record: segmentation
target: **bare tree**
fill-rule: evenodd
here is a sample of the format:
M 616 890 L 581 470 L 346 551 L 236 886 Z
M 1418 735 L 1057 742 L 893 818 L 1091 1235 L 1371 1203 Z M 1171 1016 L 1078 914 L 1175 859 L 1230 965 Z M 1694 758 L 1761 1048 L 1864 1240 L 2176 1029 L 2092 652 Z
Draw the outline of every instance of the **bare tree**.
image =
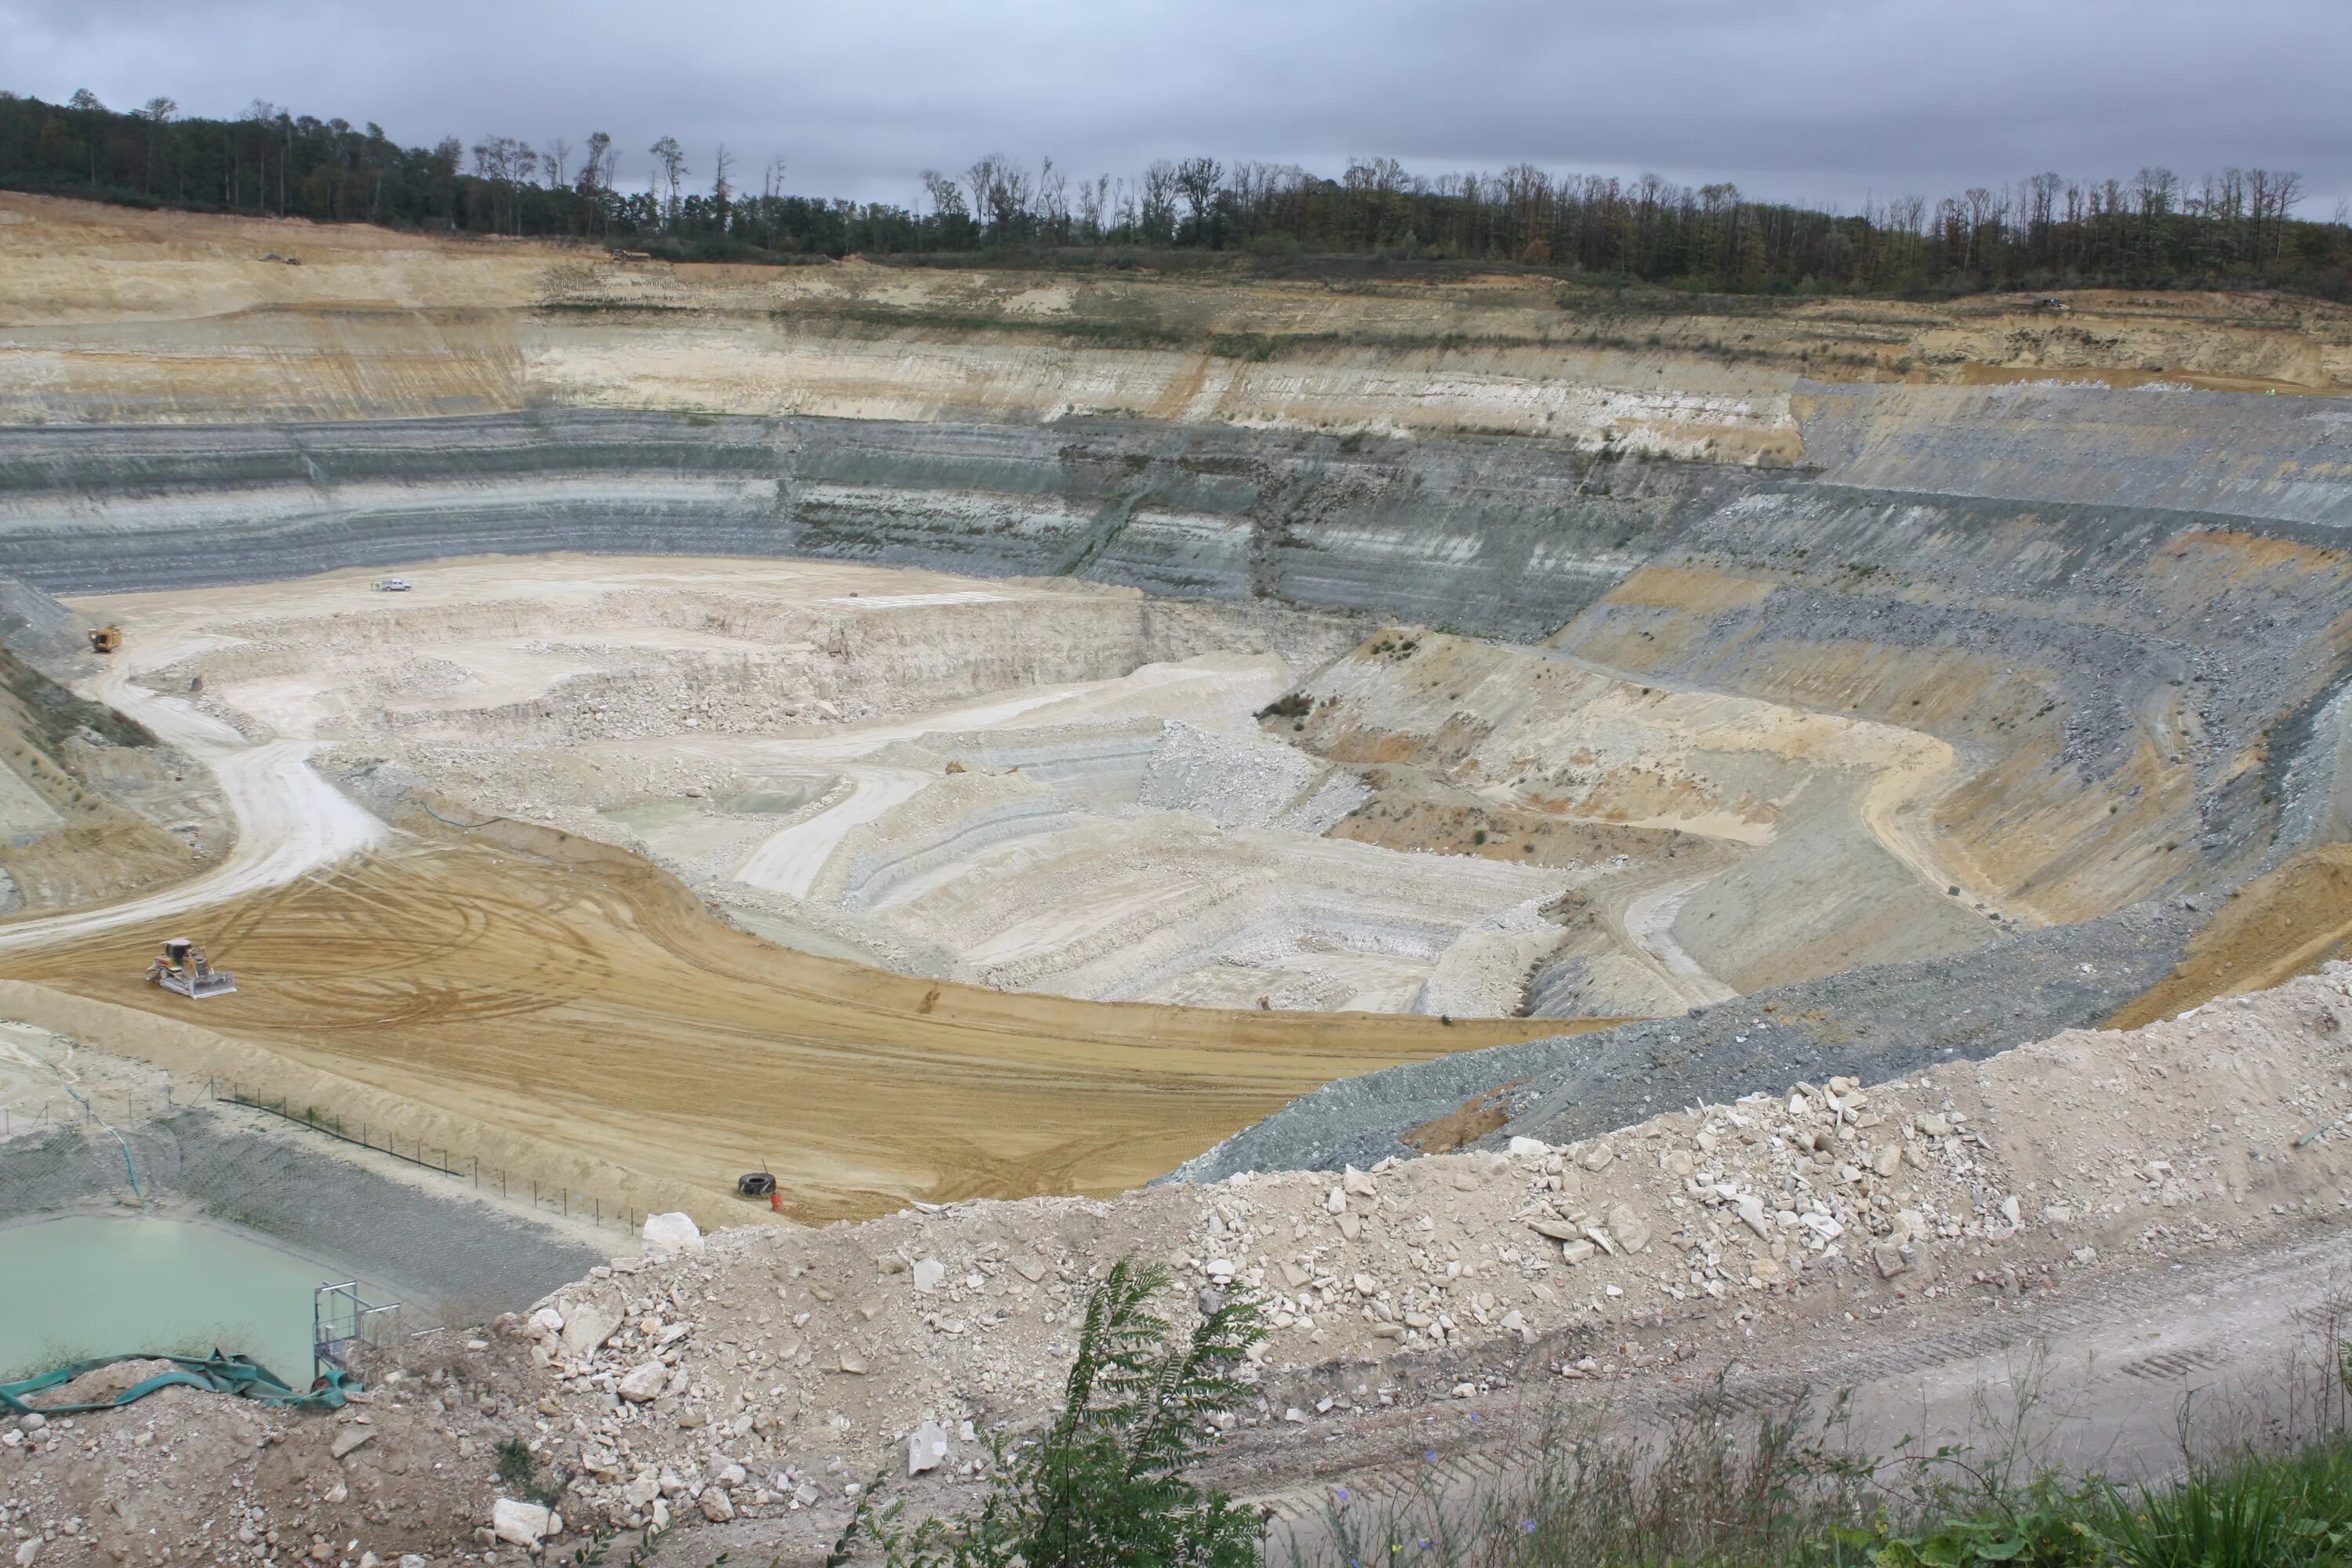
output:
M 561 190 L 568 184 L 567 169 L 572 148 L 568 140 L 560 136 L 548 141 L 544 151 L 542 163 L 549 187 L 552 190 Z
M 648 150 L 657 162 L 657 175 L 665 185 L 667 193 L 663 202 L 663 223 L 666 230 L 675 226 L 678 216 L 683 179 L 691 172 L 687 168 L 682 148 L 674 137 L 665 136 L 653 144 Z
M 1102 174 L 1093 182 L 1079 184 L 1078 213 L 1082 236 L 1091 243 L 1102 239 L 1109 201 L 1110 177 Z
M 151 99 L 133 113 L 134 117 L 148 121 L 151 129 L 145 139 L 142 182 L 149 190 L 152 191 L 154 155 L 157 138 L 156 129 L 167 124 L 178 110 L 177 102 L 167 97 L 158 96 Z
M 539 153 L 527 143 L 512 138 L 491 135 L 471 148 L 477 174 L 493 186 L 493 226 L 520 235 L 520 186 L 533 183 L 541 162 Z M 501 205 L 506 211 L 503 218 L 499 215 Z
M 1036 183 L 1035 216 L 1049 238 L 1056 242 L 1066 240 L 1070 218 L 1067 178 L 1049 156 L 1042 160 Z
M 925 169 L 919 176 L 931 206 L 934 218 L 943 219 L 951 216 L 968 216 L 968 208 L 962 194 L 955 180 L 933 169 Z
M 1163 160 L 1152 163 L 1145 171 L 1136 224 L 1149 243 L 1166 244 L 1172 241 L 1175 217 L 1176 170 L 1174 165 Z
M 965 184 L 971 194 L 972 216 L 986 223 L 992 237 L 1002 239 L 1018 237 L 1027 226 L 1032 215 L 1033 183 L 1030 175 L 1001 153 L 989 153 L 980 159 L 966 172 Z
M 610 134 L 600 131 L 591 134 L 586 144 L 581 167 L 575 182 L 575 188 L 585 205 L 590 234 L 602 233 L 606 218 L 607 197 L 612 188 L 614 162 L 616 157 Z
M 1990 190 L 1981 187 L 1971 187 L 1962 194 L 1967 207 L 1966 228 L 1962 263 L 1964 269 L 1975 269 L 1984 265 L 1979 253 L 1989 246 L 1988 226 L 1995 209 L 1995 200 Z

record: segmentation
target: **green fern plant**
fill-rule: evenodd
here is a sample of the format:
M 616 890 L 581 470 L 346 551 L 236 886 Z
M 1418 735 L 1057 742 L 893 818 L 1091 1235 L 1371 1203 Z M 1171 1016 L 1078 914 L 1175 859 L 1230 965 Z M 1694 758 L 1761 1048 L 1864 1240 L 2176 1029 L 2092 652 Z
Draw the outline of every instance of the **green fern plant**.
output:
M 1120 1260 L 1089 1296 L 1060 1416 L 1036 1441 L 1016 1447 L 995 1439 L 994 1485 L 980 1512 L 963 1521 L 929 1522 L 910 1532 L 895 1528 L 898 1505 L 877 1510 L 872 1488 L 828 1562 L 850 1563 L 862 1544 L 878 1547 L 890 1568 L 1253 1568 L 1266 1520 L 1223 1493 L 1197 1487 L 1183 1475 L 1207 1451 L 1213 1417 L 1231 1410 L 1247 1392 L 1233 1372 L 1239 1358 L 1265 1337 L 1257 1300 L 1238 1291 L 1208 1313 L 1181 1343 L 1149 1303 L 1170 1281 L 1165 1268 Z

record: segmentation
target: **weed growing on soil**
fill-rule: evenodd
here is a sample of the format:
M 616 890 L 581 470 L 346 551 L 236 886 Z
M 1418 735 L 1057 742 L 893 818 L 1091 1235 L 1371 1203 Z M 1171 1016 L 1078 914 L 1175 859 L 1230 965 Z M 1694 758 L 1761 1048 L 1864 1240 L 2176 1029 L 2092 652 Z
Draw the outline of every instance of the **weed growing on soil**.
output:
M 995 1439 L 995 1483 L 979 1513 L 961 1521 L 929 1521 L 910 1533 L 894 1527 L 898 1506 L 874 1510 L 870 1488 L 828 1563 L 851 1563 L 861 1542 L 878 1547 L 890 1568 L 1090 1568 L 1115 1563 L 1165 1568 L 1255 1568 L 1265 1520 L 1223 1493 L 1195 1487 L 1182 1475 L 1209 1447 L 1212 1420 L 1238 1404 L 1245 1390 L 1232 1371 L 1236 1361 L 1265 1336 L 1256 1300 L 1238 1292 L 1213 1305 L 1181 1346 L 1171 1342 L 1171 1325 L 1150 1310 L 1149 1303 L 1170 1281 L 1165 1268 L 1122 1259 L 1089 1296 L 1060 1417 L 1037 1441 L 1020 1448 Z
M 562 1486 L 541 1481 L 539 1477 L 540 1458 L 520 1436 L 510 1436 L 499 1443 L 497 1449 L 497 1474 L 503 1487 L 512 1494 L 546 1507 L 555 1507 L 562 1499 Z

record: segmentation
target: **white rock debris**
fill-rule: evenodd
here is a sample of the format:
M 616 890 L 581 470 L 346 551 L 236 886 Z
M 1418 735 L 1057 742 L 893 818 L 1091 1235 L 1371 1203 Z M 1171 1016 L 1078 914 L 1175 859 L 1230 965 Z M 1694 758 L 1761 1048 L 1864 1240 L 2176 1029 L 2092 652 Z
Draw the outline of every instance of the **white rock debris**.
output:
M 2086 1031 L 1878 1086 L 1839 1077 L 1677 1112 L 1558 1149 L 1529 1138 L 1500 1150 L 1142 1190 L 1116 1198 L 964 1203 L 818 1231 L 746 1229 L 715 1234 L 702 1254 L 649 1255 L 550 1300 L 562 1330 L 540 1310 L 504 1321 L 503 1330 L 546 1348 L 562 1453 L 615 1455 L 608 1474 L 588 1466 L 583 1498 L 615 1523 L 647 1518 L 646 1474 L 701 1475 L 721 1460 L 755 1477 L 866 1475 L 877 1447 L 904 1442 L 908 1474 L 970 1481 L 971 1467 L 950 1463 L 949 1431 L 1042 1421 L 1061 1383 L 1087 1290 L 1122 1255 L 1166 1266 L 1184 1288 L 1162 1302 L 1177 1320 L 1239 1289 L 1262 1300 L 1272 1336 L 1241 1369 L 1263 1394 L 1236 1425 L 1318 1426 L 1368 1402 L 1329 1387 L 1333 1368 L 1370 1364 L 1392 1400 L 1452 1393 L 1438 1370 L 1499 1346 L 1571 1345 L 1585 1328 L 1653 1331 L 1678 1321 L 1801 1323 L 1833 1301 L 1880 1312 L 1916 1310 L 2011 1277 L 2053 1289 L 2082 1271 L 2211 1244 L 2273 1202 L 2337 1205 L 2350 1151 L 2333 1133 L 2298 1150 L 2293 1142 L 2345 1109 L 2335 1085 L 2352 1032 L 2320 1028 L 2316 1017 L 2352 1018 L 2345 967 L 2130 1036 Z M 790 1508 L 798 1482 L 726 1488 L 735 1515 Z M 1550 1364 L 1569 1380 L 1638 1373 L 1641 1368 L 1563 1351 Z M 622 1325 L 591 1352 L 565 1344 L 586 1312 Z

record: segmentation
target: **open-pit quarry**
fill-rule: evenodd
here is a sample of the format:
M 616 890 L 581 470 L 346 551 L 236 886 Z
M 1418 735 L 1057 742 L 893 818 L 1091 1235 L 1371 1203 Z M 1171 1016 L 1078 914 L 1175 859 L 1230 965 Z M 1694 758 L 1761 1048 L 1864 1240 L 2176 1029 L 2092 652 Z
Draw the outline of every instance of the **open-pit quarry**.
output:
M 1700 300 L 1518 274 L 677 267 L 588 248 L 134 212 L 0 194 L 0 1223 L 115 1204 L 139 1202 L 236 1226 L 398 1293 L 439 1329 L 351 1412 L 297 1417 L 178 1388 L 121 1412 L 0 1429 L 0 1527 L 43 1562 L 509 1560 L 549 1548 L 499 1500 L 494 1447 L 521 1436 L 561 1492 L 562 1534 L 684 1521 L 659 1561 L 819 1560 L 864 1486 L 922 1433 L 919 1507 L 968 1504 L 989 1429 L 1025 1430 L 1047 1411 L 1085 1283 L 1126 1253 L 1171 1263 L 1194 1290 L 1258 1289 L 1274 1329 L 1213 1476 L 1308 1533 L 1333 1489 L 1477 1489 L 1561 1405 L 1665 1421 L 1717 1375 L 1741 1407 L 1852 1385 L 1864 1431 L 1972 1430 L 1982 1384 L 2038 1343 L 2082 1418 L 2072 1459 L 2160 1463 L 2182 1390 L 2215 1379 L 2259 1423 L 2347 1254 L 2346 957 L 2352 943 L 2352 311 L 2285 296 L 2121 293 L 1949 301 Z M 195 1003 L 144 979 L 158 942 L 201 940 L 237 990 Z M 646 1213 L 690 1214 L 709 1240 L 640 1245 Z

